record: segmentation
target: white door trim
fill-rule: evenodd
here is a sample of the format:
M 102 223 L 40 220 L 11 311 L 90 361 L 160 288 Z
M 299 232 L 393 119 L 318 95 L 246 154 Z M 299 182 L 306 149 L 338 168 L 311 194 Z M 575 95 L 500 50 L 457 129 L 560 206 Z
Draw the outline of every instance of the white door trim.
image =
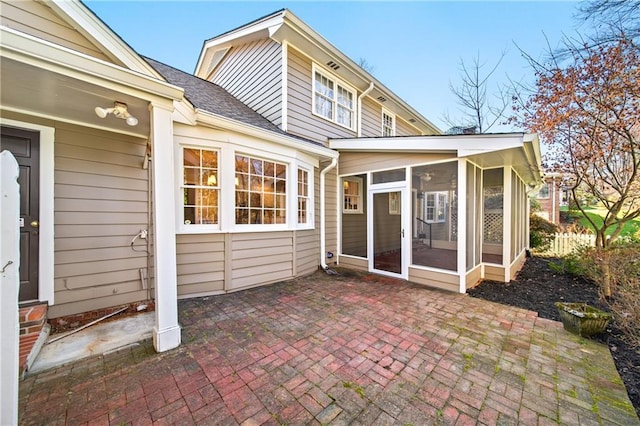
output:
M 39 274 L 38 295 L 39 301 L 47 301 L 49 305 L 54 305 L 54 150 L 55 128 L 22 121 L 0 118 L 0 125 L 34 131 L 38 131 L 40 135 L 40 164 L 39 197 L 40 207 L 39 216 L 40 220 L 39 231 Z
M 387 184 L 369 185 L 367 192 L 367 243 L 368 270 L 374 273 L 397 278 L 408 279 L 408 271 L 411 235 L 411 229 L 409 221 L 409 213 L 411 206 L 410 201 L 407 196 L 407 185 L 403 182 L 400 184 L 396 182 L 392 184 Z M 374 210 L 373 195 L 381 193 L 390 193 L 391 192 L 400 192 L 401 208 L 401 227 L 404 232 L 404 235 L 401 240 L 401 274 L 375 269 L 373 228 Z

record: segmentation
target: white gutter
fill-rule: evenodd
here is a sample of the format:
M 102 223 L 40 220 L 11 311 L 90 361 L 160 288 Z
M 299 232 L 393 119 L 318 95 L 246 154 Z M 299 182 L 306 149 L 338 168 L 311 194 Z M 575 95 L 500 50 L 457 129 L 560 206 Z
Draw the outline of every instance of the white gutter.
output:
M 337 157 L 334 158 L 332 158 L 331 163 L 321 171 L 320 176 L 320 264 L 323 270 L 329 269 L 325 261 L 326 257 L 325 250 L 326 252 L 326 238 L 325 231 L 326 227 L 325 210 L 326 199 L 325 188 L 325 174 L 337 166 Z
M 370 82 L 368 88 L 359 95 L 357 101 L 358 115 L 357 132 L 357 136 L 358 138 L 362 136 L 362 99 L 374 89 L 374 82 Z

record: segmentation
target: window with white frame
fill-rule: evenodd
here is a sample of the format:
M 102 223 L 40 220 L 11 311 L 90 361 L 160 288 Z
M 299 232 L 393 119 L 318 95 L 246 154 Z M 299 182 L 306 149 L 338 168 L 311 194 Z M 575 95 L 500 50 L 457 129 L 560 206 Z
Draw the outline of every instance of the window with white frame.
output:
M 279 162 L 265 160 L 245 155 L 236 154 L 235 159 L 235 224 L 286 224 L 287 200 L 286 181 L 287 165 Z
M 382 112 L 382 137 L 391 137 L 396 135 L 395 120 L 395 115 L 394 115 L 383 109 Z
M 441 223 L 446 222 L 447 206 L 447 192 L 438 191 L 436 192 L 425 192 L 424 197 L 424 220 L 428 223 Z
M 183 147 L 182 154 L 183 176 L 181 188 L 183 199 L 183 224 L 188 225 L 207 225 L 218 224 L 219 216 L 219 191 L 220 187 L 219 176 L 218 151 L 209 149 Z
M 353 214 L 362 213 L 363 211 L 362 204 L 363 206 L 363 182 L 361 178 L 353 177 L 345 177 L 343 180 L 343 213 Z
M 310 208 L 309 175 L 309 171 L 299 168 L 298 171 L 298 191 L 297 195 L 298 199 L 297 205 L 298 213 L 298 224 L 300 225 L 309 223 L 310 219 Z
M 313 113 L 352 130 L 355 122 L 355 91 L 338 81 L 338 80 L 319 70 L 314 66 L 313 69 Z

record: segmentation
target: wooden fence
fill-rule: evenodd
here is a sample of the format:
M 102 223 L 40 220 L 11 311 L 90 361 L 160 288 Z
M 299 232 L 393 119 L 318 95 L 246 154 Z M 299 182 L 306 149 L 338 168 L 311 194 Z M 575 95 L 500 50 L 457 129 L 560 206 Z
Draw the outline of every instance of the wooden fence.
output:
M 568 254 L 576 248 L 580 246 L 595 246 L 596 235 L 592 234 L 562 233 L 556 233 L 554 238 L 548 251 L 554 255 L 563 256 Z

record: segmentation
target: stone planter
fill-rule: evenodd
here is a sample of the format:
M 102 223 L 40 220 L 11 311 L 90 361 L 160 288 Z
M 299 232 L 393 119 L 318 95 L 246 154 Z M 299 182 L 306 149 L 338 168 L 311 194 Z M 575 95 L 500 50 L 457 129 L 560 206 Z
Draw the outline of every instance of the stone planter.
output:
M 559 312 L 561 320 L 565 329 L 575 334 L 585 337 L 604 332 L 609 321 L 613 318 L 612 314 L 603 311 L 583 303 L 574 303 L 556 302 L 555 305 Z

